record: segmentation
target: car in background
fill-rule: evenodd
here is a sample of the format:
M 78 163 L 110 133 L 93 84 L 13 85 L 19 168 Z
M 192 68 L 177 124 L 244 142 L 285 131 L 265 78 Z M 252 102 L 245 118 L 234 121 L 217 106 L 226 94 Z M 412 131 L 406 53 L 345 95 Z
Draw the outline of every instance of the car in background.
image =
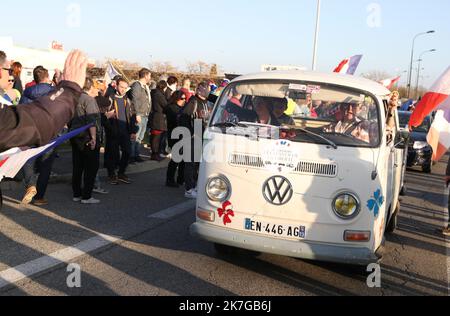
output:
M 413 129 L 410 135 L 410 138 L 408 150 L 407 165 L 408 168 L 417 167 L 421 167 L 423 172 L 427 173 L 431 173 L 433 164 L 432 159 L 433 149 L 427 141 L 427 136 L 431 127 L 432 123 L 432 117 L 428 116 L 419 127 Z M 399 111 L 400 127 L 408 129 L 408 127 L 412 113 L 408 112 Z

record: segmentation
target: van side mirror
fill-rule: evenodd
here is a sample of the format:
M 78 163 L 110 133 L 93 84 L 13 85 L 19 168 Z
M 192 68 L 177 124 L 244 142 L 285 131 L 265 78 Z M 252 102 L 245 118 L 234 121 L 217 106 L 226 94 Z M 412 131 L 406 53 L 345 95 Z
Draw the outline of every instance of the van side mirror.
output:
M 400 149 L 404 149 L 408 147 L 410 138 L 410 132 L 406 130 L 401 130 L 403 131 L 399 131 L 396 135 L 395 144 L 395 148 Z

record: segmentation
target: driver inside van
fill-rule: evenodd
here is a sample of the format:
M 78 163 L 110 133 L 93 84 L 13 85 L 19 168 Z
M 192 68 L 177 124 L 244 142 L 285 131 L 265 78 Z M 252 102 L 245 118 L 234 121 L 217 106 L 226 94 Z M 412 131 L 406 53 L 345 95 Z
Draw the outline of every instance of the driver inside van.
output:
M 365 142 L 370 144 L 369 130 L 369 126 L 368 121 L 362 119 L 357 116 L 361 110 L 361 104 L 356 104 L 344 103 L 340 105 L 341 119 L 337 122 L 325 127 L 324 132 L 329 133 L 336 133 L 341 134 L 348 135 Z

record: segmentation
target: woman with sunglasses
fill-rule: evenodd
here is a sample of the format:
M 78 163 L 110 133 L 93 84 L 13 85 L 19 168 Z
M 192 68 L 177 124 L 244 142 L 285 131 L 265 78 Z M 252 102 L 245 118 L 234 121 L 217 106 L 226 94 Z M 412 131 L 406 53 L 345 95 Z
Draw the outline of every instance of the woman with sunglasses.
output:
M 168 140 L 169 146 L 172 150 L 177 142 L 178 141 L 171 138 L 173 130 L 179 126 L 178 120 L 184 107 L 186 103 L 187 95 L 182 91 L 175 91 L 169 100 L 169 104 L 166 109 L 167 122 L 168 132 Z M 178 163 L 173 160 L 173 156 L 168 167 L 166 185 L 167 187 L 176 188 L 184 184 L 184 162 Z M 177 181 L 175 181 L 175 176 L 177 172 L 178 168 L 178 174 Z

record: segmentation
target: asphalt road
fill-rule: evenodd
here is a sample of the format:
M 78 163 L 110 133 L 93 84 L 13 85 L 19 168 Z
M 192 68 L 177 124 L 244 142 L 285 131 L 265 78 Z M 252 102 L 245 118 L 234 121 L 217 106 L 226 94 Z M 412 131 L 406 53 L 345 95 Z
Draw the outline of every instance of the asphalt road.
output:
M 439 234 L 447 219 L 446 200 L 443 178 L 445 164 L 441 162 L 434 169 L 433 174 L 427 175 L 410 169 L 407 176 L 408 194 L 403 198 L 399 228 L 394 235 L 388 237 L 386 253 L 382 263 L 380 288 L 369 288 L 366 281 L 369 273 L 350 266 L 301 260 L 272 255 L 243 253 L 226 257 L 216 254 L 211 244 L 193 239 L 187 230 L 194 219 L 194 203 L 186 200 L 181 189 L 168 189 L 164 187 L 165 170 L 161 164 L 160 169 L 132 175 L 134 183 L 128 186 L 106 187 L 112 192 L 107 196 L 101 196 L 103 203 L 98 206 L 84 206 L 72 202 L 70 185 L 51 184 L 48 195 L 51 204 L 44 208 L 33 207 L 23 208 L 18 204 L 22 191 L 7 190 L 4 208 L 0 213 L 0 295 L 181 295 L 196 296 L 219 295 L 272 296 L 357 295 L 449 295 L 449 241 Z M 68 263 L 76 263 L 81 269 L 80 280 L 68 271 Z M 69 287 L 67 281 L 80 281 L 81 287 Z

